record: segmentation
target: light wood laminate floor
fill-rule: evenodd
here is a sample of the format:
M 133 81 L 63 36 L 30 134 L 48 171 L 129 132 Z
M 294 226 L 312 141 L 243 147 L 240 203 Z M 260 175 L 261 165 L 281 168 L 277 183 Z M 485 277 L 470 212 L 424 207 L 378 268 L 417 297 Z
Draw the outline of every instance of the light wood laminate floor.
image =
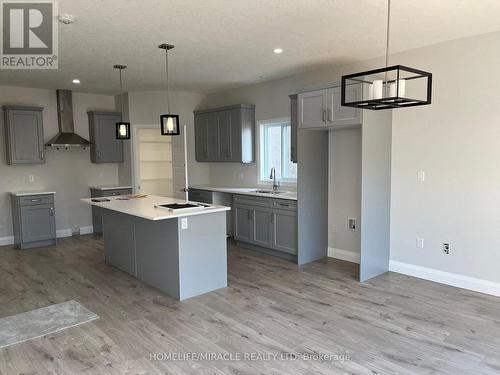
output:
M 132 277 L 103 263 L 101 238 L 90 235 L 60 240 L 58 247 L 17 252 L 11 247 L 0 247 L 0 317 L 74 299 L 99 315 L 99 320 L 38 339 L 0 350 L 0 374 L 338 374 L 500 374 L 500 299 L 392 273 L 386 274 L 364 284 L 357 282 L 357 265 L 332 259 L 312 263 L 300 268 L 290 262 L 231 246 L 229 254 L 229 287 L 182 302 L 178 302 L 143 284 Z M 290 361 L 152 361 L 149 354 L 169 352 L 260 353 L 290 353 L 348 354 L 350 359 L 343 362 L 294 360 Z

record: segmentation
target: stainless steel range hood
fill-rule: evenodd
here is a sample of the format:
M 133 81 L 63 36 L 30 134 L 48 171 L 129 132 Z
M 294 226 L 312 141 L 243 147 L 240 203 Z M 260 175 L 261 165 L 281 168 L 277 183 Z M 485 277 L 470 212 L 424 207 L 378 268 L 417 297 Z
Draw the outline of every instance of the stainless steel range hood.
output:
M 72 105 L 72 90 L 56 90 L 57 100 L 58 119 L 59 129 L 59 133 L 44 145 L 47 147 L 63 148 L 76 147 L 89 147 L 91 143 L 74 132 L 73 106 Z

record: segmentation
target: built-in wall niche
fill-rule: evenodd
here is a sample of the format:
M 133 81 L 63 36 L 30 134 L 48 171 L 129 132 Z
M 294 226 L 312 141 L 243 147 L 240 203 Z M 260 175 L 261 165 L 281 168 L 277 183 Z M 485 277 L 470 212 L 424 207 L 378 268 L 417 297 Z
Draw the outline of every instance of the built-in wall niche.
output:
M 158 136 L 158 128 L 137 128 L 137 138 L 135 142 L 136 170 L 135 169 L 136 179 L 136 189 L 138 193 L 165 196 L 173 196 L 173 174 L 172 151 L 172 138 L 169 136 Z

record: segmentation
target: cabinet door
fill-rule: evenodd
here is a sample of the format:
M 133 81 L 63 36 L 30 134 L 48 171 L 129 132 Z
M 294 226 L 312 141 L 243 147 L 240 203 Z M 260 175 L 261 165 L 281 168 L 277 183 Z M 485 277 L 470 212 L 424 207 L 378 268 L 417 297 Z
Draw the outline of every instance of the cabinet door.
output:
M 232 123 L 231 110 L 225 110 L 217 113 L 218 123 L 218 135 L 219 139 L 218 146 L 218 161 L 232 161 L 233 157 L 233 134 Z
M 252 242 L 252 234 L 251 221 L 252 209 L 248 207 L 240 206 L 234 206 L 234 235 L 235 239 L 248 242 Z
M 273 247 L 274 249 L 292 254 L 297 254 L 297 219 L 296 212 L 276 210 L 273 214 L 272 220 L 273 238 Z
M 95 119 L 95 124 L 96 128 L 95 131 L 96 153 L 97 153 L 96 157 L 97 163 L 104 163 L 123 162 L 123 141 L 116 139 L 116 123 L 121 120 L 119 116 L 111 115 L 97 115 Z
M 207 122 L 208 156 L 208 161 L 219 161 L 219 129 L 217 112 L 213 112 L 208 114 Z
M 42 111 L 30 110 L 6 110 L 7 155 L 7 159 L 8 164 L 37 164 L 44 163 L 44 154 L 43 156 L 44 143 Z
M 291 137 L 290 156 L 292 162 L 297 163 L 297 154 L 298 120 L 298 102 L 297 95 L 290 95 L 290 112 L 291 118 Z
M 326 126 L 326 118 L 327 114 L 326 107 L 326 90 L 319 90 L 310 92 L 302 93 L 298 95 L 299 107 L 299 128 L 320 128 Z
M 21 207 L 22 242 L 31 242 L 54 239 L 56 235 L 55 232 L 54 205 L 50 204 L 45 205 L 41 205 L 25 206 Z
M 195 117 L 195 157 L 198 162 L 203 162 L 208 161 L 208 114 L 197 114 Z
M 328 121 L 327 125 L 331 127 L 342 127 L 360 125 L 362 122 L 362 110 L 358 108 L 349 107 L 341 105 L 341 86 L 333 88 L 327 90 L 328 106 L 327 113 Z M 362 100 L 362 89 L 361 85 L 351 85 L 346 87 L 346 97 L 348 101 Z
M 253 243 L 260 246 L 267 247 L 272 247 L 271 224 L 272 212 L 266 210 L 255 208 L 252 213 L 253 225 Z

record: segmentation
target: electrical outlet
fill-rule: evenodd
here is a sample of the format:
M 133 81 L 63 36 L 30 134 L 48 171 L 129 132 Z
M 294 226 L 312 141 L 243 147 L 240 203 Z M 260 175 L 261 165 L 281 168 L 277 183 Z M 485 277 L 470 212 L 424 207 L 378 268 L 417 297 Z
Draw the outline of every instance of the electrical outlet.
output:
M 181 218 L 181 229 L 183 230 L 188 229 L 188 218 Z
M 445 254 L 449 254 L 450 252 L 450 244 L 448 243 L 443 243 L 443 251 Z
M 417 237 L 416 242 L 417 249 L 418 248 L 424 248 L 424 239 L 419 237 Z
M 338 231 L 338 226 L 335 224 L 333 224 L 332 227 L 332 231 L 333 233 L 337 233 Z
M 29 175 L 29 182 L 32 183 L 34 182 L 34 175 Z
M 355 218 L 348 218 L 348 230 L 352 231 L 356 231 L 357 229 L 357 222 L 356 224 L 357 219 Z

